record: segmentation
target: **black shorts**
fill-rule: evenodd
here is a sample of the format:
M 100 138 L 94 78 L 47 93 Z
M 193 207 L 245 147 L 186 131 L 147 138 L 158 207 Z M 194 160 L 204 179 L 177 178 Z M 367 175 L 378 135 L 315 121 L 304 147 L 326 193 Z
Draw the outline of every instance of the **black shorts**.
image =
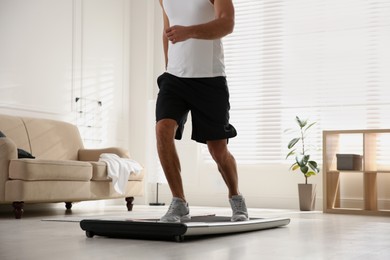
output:
M 192 139 L 198 142 L 203 143 L 213 140 L 227 139 L 237 136 L 236 128 L 229 124 L 229 111 L 230 107 L 229 100 L 229 93 L 226 80 L 224 76 L 209 78 L 180 78 L 168 73 L 163 73 L 157 80 L 159 90 L 156 107 L 156 121 L 163 119 L 172 119 L 176 121 L 178 125 L 175 138 L 180 140 L 182 136 L 185 122 L 187 121 L 188 112 L 191 111 L 192 123 Z

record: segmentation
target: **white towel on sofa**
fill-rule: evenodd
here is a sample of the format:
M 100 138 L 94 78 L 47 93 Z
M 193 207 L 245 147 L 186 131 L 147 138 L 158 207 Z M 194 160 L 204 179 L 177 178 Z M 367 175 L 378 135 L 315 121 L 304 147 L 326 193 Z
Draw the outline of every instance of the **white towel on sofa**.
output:
M 131 159 L 127 158 L 122 158 L 115 154 L 109 153 L 102 153 L 98 161 L 107 163 L 107 171 L 108 175 L 112 180 L 115 191 L 121 194 L 125 194 L 128 180 L 130 174 L 138 174 L 142 171 L 142 166 L 137 162 Z

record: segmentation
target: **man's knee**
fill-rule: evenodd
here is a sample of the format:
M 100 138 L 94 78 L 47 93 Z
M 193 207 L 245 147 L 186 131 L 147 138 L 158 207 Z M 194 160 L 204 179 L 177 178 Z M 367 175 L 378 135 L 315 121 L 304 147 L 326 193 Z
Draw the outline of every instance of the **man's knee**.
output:
M 162 140 L 164 140 L 168 138 L 171 139 L 173 139 L 177 128 L 177 124 L 175 120 L 171 119 L 161 119 L 163 120 L 159 120 L 156 124 L 156 135 L 157 141 Z
M 226 160 L 226 157 L 229 156 L 229 152 L 227 148 L 227 141 L 225 140 L 218 140 L 216 141 L 208 141 L 207 143 L 210 154 L 214 160 L 215 161 L 218 163 L 222 161 Z

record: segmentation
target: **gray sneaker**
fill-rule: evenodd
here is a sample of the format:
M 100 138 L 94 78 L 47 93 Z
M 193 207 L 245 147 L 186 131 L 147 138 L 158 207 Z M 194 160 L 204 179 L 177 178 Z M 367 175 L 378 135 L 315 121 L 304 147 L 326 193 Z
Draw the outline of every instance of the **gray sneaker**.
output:
M 191 218 L 189 214 L 189 208 L 188 203 L 184 202 L 181 198 L 173 197 L 172 201 L 169 208 L 167 212 L 164 216 L 160 218 L 160 222 L 164 222 L 177 223 L 187 221 L 189 221 Z
M 246 206 L 244 197 L 241 195 L 236 195 L 229 199 L 229 200 L 233 213 L 231 220 L 232 221 L 234 222 L 239 221 L 244 221 L 249 220 L 248 213 Z

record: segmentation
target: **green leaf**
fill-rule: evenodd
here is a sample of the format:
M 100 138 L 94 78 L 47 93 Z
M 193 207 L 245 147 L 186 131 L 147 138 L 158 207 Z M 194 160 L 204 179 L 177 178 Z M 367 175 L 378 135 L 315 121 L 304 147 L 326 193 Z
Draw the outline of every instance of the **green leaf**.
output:
M 294 147 L 294 145 L 302 138 L 295 138 L 291 140 L 288 145 L 288 149 L 292 149 L 290 148 Z
M 295 151 L 296 149 L 292 150 L 287 154 L 287 155 L 285 159 L 286 159 L 290 156 L 295 154 Z
M 310 161 L 309 160 L 308 165 L 311 169 L 317 173 L 319 173 L 319 169 L 317 163 L 314 161 Z
M 306 173 L 305 176 L 308 177 L 316 175 L 316 173 L 312 171 L 310 171 Z
M 302 173 L 306 175 L 309 169 L 307 166 L 301 166 L 300 169 Z
M 293 163 L 290 167 L 289 170 L 293 170 L 292 169 L 296 164 L 297 163 Z
M 314 168 L 317 168 L 317 163 L 314 161 L 308 161 L 309 165 L 310 166 Z
M 304 132 L 305 132 L 311 127 L 317 123 L 315 122 L 312 123 L 305 128 Z
M 302 120 L 297 116 L 296 115 L 296 120 L 298 124 L 300 127 L 301 128 L 305 127 L 307 123 L 307 120 Z
M 300 166 L 304 166 L 301 164 L 302 160 L 299 156 L 296 156 L 295 160 L 296 158 L 296 163 Z
M 308 163 L 310 156 L 311 155 L 304 155 L 303 158 L 303 163 L 306 165 Z
M 297 156 L 296 159 L 297 163 L 302 167 L 302 166 L 306 166 L 309 160 L 310 156 L 311 155 L 302 155 L 304 156 L 300 155 L 302 156 Z
M 301 167 L 296 163 L 295 163 L 290 166 L 290 170 L 294 171 L 298 169 L 299 168 Z

